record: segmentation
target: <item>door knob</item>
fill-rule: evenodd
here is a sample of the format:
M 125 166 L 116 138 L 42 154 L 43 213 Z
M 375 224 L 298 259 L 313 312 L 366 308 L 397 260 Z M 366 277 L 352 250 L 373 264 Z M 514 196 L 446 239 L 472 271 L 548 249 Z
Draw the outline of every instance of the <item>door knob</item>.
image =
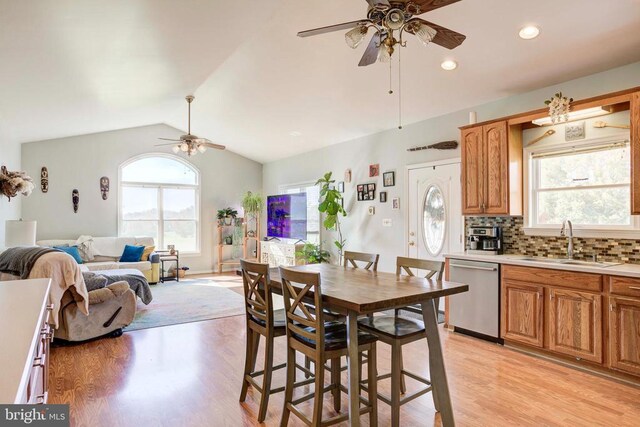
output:
M 409 246 L 415 246 L 415 242 L 413 241 L 409 241 Z
M 413 237 L 414 235 L 415 237 L 415 233 L 414 232 L 410 232 L 409 235 Z

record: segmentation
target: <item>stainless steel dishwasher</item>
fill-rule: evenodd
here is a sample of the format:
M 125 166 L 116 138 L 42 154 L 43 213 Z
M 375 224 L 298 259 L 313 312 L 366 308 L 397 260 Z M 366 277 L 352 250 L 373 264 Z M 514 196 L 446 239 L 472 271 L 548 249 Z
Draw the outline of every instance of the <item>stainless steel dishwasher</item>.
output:
M 471 261 L 451 258 L 449 262 L 449 280 L 469 285 L 469 292 L 450 296 L 449 303 L 449 324 L 454 327 L 456 331 L 499 343 L 500 292 L 499 264 L 486 262 Z

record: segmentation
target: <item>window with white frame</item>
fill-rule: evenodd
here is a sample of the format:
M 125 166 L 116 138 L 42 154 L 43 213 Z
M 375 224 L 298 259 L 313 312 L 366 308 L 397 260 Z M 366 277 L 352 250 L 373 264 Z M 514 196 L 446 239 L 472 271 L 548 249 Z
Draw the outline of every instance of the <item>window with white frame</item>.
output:
M 565 219 L 570 219 L 577 229 L 592 230 L 638 230 L 638 223 L 630 213 L 630 154 L 628 137 L 618 137 L 613 139 L 585 141 L 568 145 L 529 150 L 529 224 L 531 228 L 559 228 Z
M 295 184 L 283 185 L 279 187 L 280 194 L 287 194 L 306 193 L 307 197 L 307 236 L 306 240 L 317 245 L 320 241 L 320 212 L 318 211 L 320 192 L 319 186 L 315 185 L 315 181 Z
M 119 215 L 118 226 L 120 236 L 148 236 L 153 237 L 159 249 L 166 249 L 167 245 L 173 245 L 183 253 L 198 253 L 200 248 L 199 235 L 199 205 L 200 183 L 198 170 L 186 161 L 175 156 L 160 154 L 154 154 L 133 158 L 120 167 Z

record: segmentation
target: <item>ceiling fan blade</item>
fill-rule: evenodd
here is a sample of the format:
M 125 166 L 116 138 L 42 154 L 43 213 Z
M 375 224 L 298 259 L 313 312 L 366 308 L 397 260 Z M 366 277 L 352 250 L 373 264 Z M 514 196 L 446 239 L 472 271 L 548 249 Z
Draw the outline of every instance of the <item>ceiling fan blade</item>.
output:
M 413 2 L 420 7 L 420 14 L 424 13 L 429 12 L 436 9 L 447 6 L 460 1 L 461 0 L 413 0 Z
M 432 28 L 437 32 L 432 42 L 448 49 L 453 49 L 457 47 L 463 43 L 467 36 L 433 23 L 424 20 L 419 18 L 413 18 L 410 22 L 418 21 Z M 414 28 L 409 27 L 407 31 L 413 34 L 415 34 Z
M 297 35 L 300 37 L 307 37 L 337 31 L 350 29 L 355 27 L 361 24 L 365 25 L 371 22 L 368 20 L 357 20 L 359 21 L 354 21 L 313 29 L 299 32 Z
M 362 67 L 362 66 L 366 66 L 374 64 L 377 61 L 379 52 L 379 47 L 381 43 L 381 37 L 380 32 L 376 32 L 372 38 L 363 55 L 358 65 Z
M 209 142 L 207 143 L 203 143 L 204 146 L 212 148 L 221 150 L 225 150 L 227 148 L 223 145 L 216 144 L 214 143 Z
M 159 138 L 157 139 L 169 141 L 181 142 L 183 140 L 177 139 L 163 138 Z
M 157 147 L 165 146 L 174 145 L 178 145 L 174 143 L 169 143 L 167 144 L 159 144 L 153 145 Z
M 372 7 L 381 6 L 385 6 L 390 8 L 391 6 L 388 0 L 366 0 L 369 4 Z

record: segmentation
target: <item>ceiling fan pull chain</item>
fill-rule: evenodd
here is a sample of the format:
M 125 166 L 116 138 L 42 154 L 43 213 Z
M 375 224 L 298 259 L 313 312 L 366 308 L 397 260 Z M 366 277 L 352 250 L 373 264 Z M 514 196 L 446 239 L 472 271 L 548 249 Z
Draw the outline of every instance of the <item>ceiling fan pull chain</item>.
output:
M 401 70 L 402 72 L 401 63 L 401 53 L 402 49 L 398 49 L 398 62 L 399 60 L 398 67 L 398 101 L 399 121 L 399 125 L 398 127 L 401 131 L 402 127 L 402 77 Z
M 392 83 L 392 59 L 390 59 L 389 62 L 389 92 L 387 92 L 391 95 L 393 94 Z

